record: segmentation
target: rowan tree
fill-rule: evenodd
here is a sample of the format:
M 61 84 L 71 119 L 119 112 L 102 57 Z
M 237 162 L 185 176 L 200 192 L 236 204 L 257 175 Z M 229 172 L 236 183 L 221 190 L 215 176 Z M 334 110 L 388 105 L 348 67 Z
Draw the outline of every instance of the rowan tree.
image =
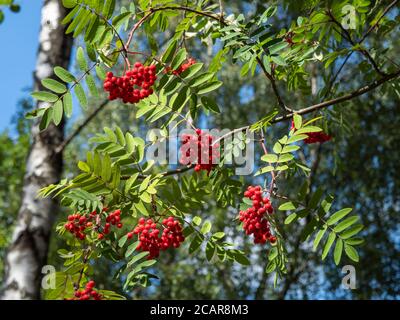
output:
M 372 32 L 380 32 L 384 38 L 396 26 L 387 16 L 398 1 L 371 9 L 369 1 L 357 1 L 349 7 L 349 1 L 323 1 L 310 4 L 309 15 L 298 17 L 284 28 L 277 30 L 269 22 L 278 10 L 275 6 L 266 6 L 260 15 L 248 18 L 243 14 L 235 15 L 224 12 L 223 2 L 187 1 L 181 3 L 161 0 L 132 2 L 128 7 L 116 8 L 114 0 L 63 0 L 64 6 L 70 10 L 63 22 L 67 25 L 66 33 L 84 37 L 84 44 L 76 50 L 76 60 L 81 72 L 75 75 L 60 66 L 53 69 L 57 79 L 43 79 L 42 84 L 48 91 L 34 91 L 31 96 L 47 104 L 29 113 L 28 118 L 41 118 L 40 129 L 45 130 L 51 124 L 57 125 L 72 114 L 73 94 L 84 110 L 91 108 L 88 118 L 59 146 L 57 152 L 62 152 L 69 144 L 109 101 L 117 100 L 149 129 L 161 123 L 160 134 L 124 131 L 118 126 L 107 128 L 89 140 L 96 145 L 77 165 L 81 173 L 40 190 L 40 197 L 57 197 L 70 212 L 67 219 L 57 226 L 57 231 L 70 247 L 57 250 L 66 267 L 56 273 L 56 289 L 45 290 L 48 299 L 123 299 L 118 293 L 105 290 L 96 290 L 89 261 L 104 257 L 115 262 L 117 269 L 115 276 L 124 279 L 124 290 L 130 290 L 138 286 L 149 286 L 156 275 L 149 272 L 165 250 L 185 250 L 189 255 L 204 254 L 207 260 L 217 263 L 251 264 L 241 242 L 237 243 L 225 232 L 212 228 L 213 216 L 203 219 L 194 213 L 210 197 L 228 212 L 235 209 L 235 218 L 226 220 L 225 230 L 242 228 L 248 242 L 260 247 L 266 263 L 265 273 L 273 275 L 275 285 L 287 276 L 288 254 L 286 244 L 290 235 L 284 230 L 291 224 L 301 229 L 299 240 L 320 253 L 323 261 L 330 255 L 338 266 L 344 255 L 355 263 L 360 260 L 356 247 L 364 242 L 359 235 L 363 228 L 358 215 L 348 207 L 332 212 L 334 196 L 328 183 L 315 189 L 310 188 L 310 171 L 305 158 L 311 148 L 335 143 L 335 129 L 340 123 L 333 107 L 346 107 L 346 102 L 378 88 L 384 91 L 398 90 L 399 67 L 386 58 L 386 48 L 368 48 L 364 42 Z M 261 75 L 274 94 L 266 102 L 264 116 L 242 126 L 217 135 L 200 126 L 205 115 L 236 112 L 223 104 L 224 84 L 218 77 L 228 63 L 240 66 L 240 77 Z M 328 73 L 316 102 L 309 105 L 288 104 L 288 96 L 307 91 L 305 83 L 313 78 L 313 68 L 328 68 L 335 60 L 343 63 L 335 74 Z M 188 132 L 180 136 L 180 164 L 164 165 L 146 157 L 147 151 L 173 135 L 172 130 L 186 128 Z M 365 83 L 349 92 L 334 95 L 338 75 L 354 53 L 364 58 L 358 67 L 363 73 Z M 253 185 L 246 185 L 236 169 L 241 166 L 236 160 L 253 146 L 262 154 L 256 162 Z M 214 57 L 208 64 L 193 56 L 187 41 L 195 36 Z M 266 137 L 268 130 L 275 125 L 285 126 L 284 133 L 272 140 Z M 150 49 L 144 51 L 135 40 L 139 29 L 144 34 Z M 88 106 L 88 94 L 95 97 L 104 96 L 105 100 L 96 106 Z M 171 22 L 177 25 L 163 47 L 164 33 Z M 285 181 L 295 181 L 293 193 L 279 187 Z M 354 14 L 358 20 L 353 25 Z

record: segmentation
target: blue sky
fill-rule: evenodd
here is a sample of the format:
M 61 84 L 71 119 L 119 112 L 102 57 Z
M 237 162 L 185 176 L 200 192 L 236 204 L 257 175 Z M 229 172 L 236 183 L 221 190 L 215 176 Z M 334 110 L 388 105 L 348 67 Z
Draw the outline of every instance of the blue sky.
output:
M 1 45 L 0 56 L 1 83 L 0 88 L 1 103 L 0 107 L 1 111 L 0 122 L 0 132 L 9 126 L 12 117 L 16 110 L 18 100 L 25 96 L 29 95 L 28 89 L 32 84 L 32 73 L 35 67 L 35 62 L 40 24 L 40 12 L 42 0 L 20 0 L 16 1 L 21 5 L 21 11 L 16 14 L 5 9 L 5 19 L 0 26 L 0 41 Z

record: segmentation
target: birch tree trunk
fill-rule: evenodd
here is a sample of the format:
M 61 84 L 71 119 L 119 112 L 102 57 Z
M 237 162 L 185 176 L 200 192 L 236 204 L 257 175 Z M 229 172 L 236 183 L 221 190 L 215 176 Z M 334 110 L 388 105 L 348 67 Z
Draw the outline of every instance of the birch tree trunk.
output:
M 47 185 L 59 181 L 63 167 L 62 154 L 55 153 L 56 147 L 64 140 L 63 124 L 57 127 L 53 125 L 43 132 L 39 131 L 39 124 L 37 120 L 31 130 L 32 145 L 27 160 L 21 206 L 18 213 L 18 217 L 10 246 L 5 259 L 5 274 L 1 299 L 40 299 L 42 268 L 46 263 L 50 236 L 54 220 L 59 210 L 58 203 L 51 199 L 36 199 L 38 190 Z M 72 38 L 64 35 L 65 27 L 60 23 L 67 13 L 60 0 L 44 0 L 41 15 L 41 26 L 39 38 L 39 46 L 37 54 L 36 69 L 34 73 L 34 90 L 41 90 L 41 80 L 53 76 L 53 67 L 57 65 L 68 68 L 72 43 Z M 37 107 L 41 107 L 41 102 Z

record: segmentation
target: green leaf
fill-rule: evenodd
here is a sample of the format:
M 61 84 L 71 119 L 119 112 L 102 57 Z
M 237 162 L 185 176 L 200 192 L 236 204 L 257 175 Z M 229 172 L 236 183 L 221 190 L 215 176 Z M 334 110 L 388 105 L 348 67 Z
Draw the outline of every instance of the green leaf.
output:
M 294 159 L 294 156 L 291 154 L 282 154 L 284 155 L 280 155 L 278 160 L 277 162 L 279 163 L 288 162 Z
M 140 270 L 151 266 L 155 264 L 158 261 L 154 260 L 146 260 L 137 265 L 136 270 Z
M 188 99 L 189 88 L 188 86 L 184 86 L 177 95 L 173 102 L 172 106 L 172 110 L 176 111 L 180 108 L 184 106 Z
M 84 172 L 90 173 L 91 172 L 91 168 L 90 167 L 86 162 L 80 161 L 78 163 L 78 168 Z
M 330 233 L 325 244 L 322 255 L 322 260 L 324 260 L 328 254 L 336 238 L 336 234 L 333 232 L 331 233 Z
M 294 221 L 297 217 L 298 216 L 297 213 L 293 213 L 291 214 L 285 219 L 284 224 L 289 224 Z
M 280 153 L 283 154 L 296 151 L 300 149 L 300 147 L 296 145 L 290 145 L 283 147 L 283 148 Z
M 146 257 L 150 254 L 149 253 L 148 251 L 143 251 L 145 252 L 140 252 L 140 253 L 133 256 L 132 259 L 129 260 L 128 265 L 129 266 L 130 266 L 137 262 L 145 257 Z
M 360 261 L 359 260 L 359 256 L 355 248 L 352 246 L 346 243 L 345 243 L 344 247 L 346 255 L 352 260 L 356 262 Z
M 199 87 L 199 89 L 197 93 L 200 95 L 203 94 L 213 91 L 219 88 L 222 84 L 222 82 L 220 81 L 212 81 Z
M 63 105 L 64 111 L 66 116 L 69 117 L 72 115 L 72 96 L 70 92 L 68 92 L 64 95 L 63 100 Z
M 211 223 L 208 221 L 206 221 L 203 225 L 200 231 L 202 234 L 206 234 L 210 232 L 212 224 L 211 226 Z
M 225 235 L 225 233 L 223 232 L 217 232 L 212 235 L 212 239 L 217 240 L 218 240 L 222 239 Z
M 134 244 L 129 245 L 126 252 L 125 251 L 125 256 L 126 258 L 130 256 L 135 251 L 137 246 L 138 246 L 139 242 L 140 241 L 137 241 L 133 243 Z
M 210 110 L 216 113 L 220 113 L 220 110 L 218 106 L 215 101 L 211 98 L 206 96 L 202 96 L 201 99 L 201 101 L 203 105 L 206 109 Z
M 189 247 L 189 253 L 191 254 L 198 250 L 202 243 L 203 239 L 203 238 L 198 235 L 196 235 L 193 239 Z
M 294 133 L 295 136 L 307 133 L 315 132 L 319 132 L 323 130 L 322 129 L 318 127 L 314 126 L 309 126 L 301 128 Z
M 106 0 L 105 4 L 104 5 L 102 13 L 103 15 L 107 20 L 110 19 L 114 11 L 115 7 L 115 0 Z
M 262 161 L 270 163 L 274 163 L 278 160 L 278 156 L 274 154 L 266 154 L 268 155 L 263 155 L 261 158 Z
M 123 25 L 125 21 L 129 20 L 129 19 L 132 14 L 131 12 L 127 11 L 116 16 L 112 19 L 112 23 L 116 30 L 117 30 Z
M 74 8 L 77 4 L 76 0 L 62 0 L 62 3 L 65 8 Z
M 340 262 L 342 254 L 343 248 L 343 241 L 340 239 L 339 238 L 336 242 L 335 248 L 334 251 L 334 261 L 337 266 Z
M 282 150 L 282 145 L 278 142 L 276 142 L 273 147 L 273 151 L 278 154 L 280 154 Z
M 278 251 L 276 247 L 275 247 L 271 248 L 271 249 L 268 255 L 268 260 L 271 261 L 275 259 L 278 255 Z
M 313 194 L 311 198 L 308 206 L 311 208 L 316 208 L 323 194 L 323 190 L 320 188 L 318 188 Z
M 162 62 L 166 63 L 166 64 L 170 63 L 170 62 L 172 59 L 176 50 L 177 45 L 177 41 L 172 41 L 168 46 L 163 56 L 162 57 Z
M 317 233 L 313 243 L 313 251 L 316 251 L 317 248 L 327 229 L 325 226 L 324 228 L 318 231 L 318 233 Z
M 48 127 L 52 120 L 53 110 L 52 108 L 47 108 L 44 113 L 41 119 L 41 121 L 39 125 L 39 129 L 41 130 L 45 130 Z
M 243 253 L 239 252 L 235 252 L 233 253 L 235 261 L 239 263 L 239 264 L 246 265 L 250 265 L 250 261 L 249 260 Z
M 119 247 L 123 247 L 128 239 L 127 237 L 129 236 L 127 234 L 125 235 L 119 239 L 118 244 Z
M 340 220 L 352 211 L 352 208 L 343 208 L 335 213 L 327 220 L 327 224 L 329 225 L 333 225 L 334 224 Z
M 345 242 L 350 245 L 354 246 L 356 245 L 360 245 L 364 243 L 364 239 L 360 238 L 350 238 L 352 239 L 347 239 Z
M 302 134 L 298 135 L 294 135 L 289 138 L 287 142 L 287 144 L 289 144 L 308 138 L 308 135 Z
M 109 181 L 111 178 L 112 173 L 111 170 L 111 166 L 112 164 L 111 159 L 108 153 L 106 153 L 103 158 L 102 167 L 101 177 L 102 177 L 104 181 L 109 182 Z
M 97 87 L 94 79 L 92 75 L 88 74 L 86 77 L 86 82 L 91 95 L 95 97 L 98 97 L 99 95 Z
M 82 71 L 87 71 L 88 67 L 87 62 L 86 60 L 84 51 L 82 47 L 78 47 L 76 55 L 77 62 L 79 67 Z
M 171 66 L 172 70 L 175 70 L 179 68 L 182 63 L 183 63 L 186 58 L 186 50 L 182 48 L 182 49 L 179 50 L 172 61 Z
M 197 216 L 195 216 L 192 221 L 194 225 L 198 226 L 200 225 L 202 220 L 201 217 Z
M 285 203 L 284 203 L 279 206 L 278 210 L 285 211 L 293 210 L 297 208 L 296 207 L 293 203 L 294 202 L 289 201 Z
M 69 12 L 64 18 L 60 23 L 64 25 L 69 23 L 75 16 L 78 11 L 79 11 L 80 7 L 81 6 L 76 6 L 71 10 Z
M 193 76 L 199 72 L 203 66 L 203 63 L 196 63 L 192 65 L 180 74 L 180 77 L 185 79 Z
M 265 55 L 263 57 L 263 65 L 268 73 L 271 73 L 271 61 L 269 56 Z
M 268 48 L 270 55 L 272 55 L 282 50 L 288 46 L 288 43 L 284 41 L 277 43 L 269 47 Z
M 338 224 L 334 229 L 335 232 L 340 232 L 346 229 L 352 225 L 356 222 L 358 221 L 359 217 L 357 216 L 352 216 L 347 218 Z
M 58 77 L 63 81 L 67 83 L 71 83 L 76 81 L 76 79 L 70 72 L 65 69 L 61 67 L 58 66 L 54 68 L 54 71 L 57 76 Z
M 65 33 L 68 34 L 74 31 L 78 25 L 85 17 L 88 12 L 89 11 L 85 9 L 80 6 L 78 6 L 79 8 L 79 10 L 74 18 L 66 30 Z
M 192 87 L 196 87 L 203 84 L 204 83 L 210 80 L 214 77 L 214 74 L 209 72 L 208 73 L 204 73 L 190 80 L 189 85 Z
M 96 68 L 96 73 L 99 78 L 99 79 L 104 80 L 106 77 L 106 73 L 105 71 L 101 66 L 97 65 Z
M 276 171 L 284 171 L 288 169 L 289 167 L 286 165 L 281 165 L 276 167 Z
M 63 117 L 63 105 L 61 100 L 58 100 L 53 106 L 53 119 L 54 123 L 56 126 L 59 125 Z
M 210 260 L 212 259 L 214 255 L 216 250 L 216 246 L 215 245 L 212 241 L 208 241 L 206 247 L 206 257 L 208 261 L 212 261 Z
M 364 226 L 361 224 L 357 224 L 352 227 L 341 233 L 341 237 L 342 239 L 346 239 L 350 238 L 358 233 L 362 230 Z
M 82 86 L 80 83 L 77 83 L 74 88 L 75 89 L 75 93 L 82 108 L 86 109 L 87 105 L 87 100 L 86 95 Z
M 264 272 L 269 273 L 273 272 L 276 268 L 276 262 L 277 261 L 273 260 L 269 262 L 266 268 L 266 271 Z
M 268 166 L 264 167 L 256 172 L 255 175 L 255 176 L 266 173 L 273 171 L 274 171 L 274 167 L 272 166 Z
M 64 84 L 57 81 L 53 79 L 43 79 L 41 82 L 44 87 L 56 93 L 62 94 L 63 93 L 67 91 L 67 88 Z
M 296 129 L 300 129 L 302 124 L 302 117 L 300 115 L 296 114 L 293 117 L 294 124 Z
M 58 100 L 58 96 L 52 93 L 44 91 L 39 91 L 31 93 L 31 96 L 35 99 L 41 101 L 50 102 L 54 102 Z
M 286 64 L 285 60 L 280 56 L 271 56 L 271 60 L 274 62 L 278 65 L 280 65 L 285 66 Z
M 73 36 L 74 38 L 81 34 L 84 29 L 89 22 L 92 16 L 90 10 L 87 10 L 85 9 L 83 14 L 80 16 L 78 25 L 76 27 L 74 31 Z

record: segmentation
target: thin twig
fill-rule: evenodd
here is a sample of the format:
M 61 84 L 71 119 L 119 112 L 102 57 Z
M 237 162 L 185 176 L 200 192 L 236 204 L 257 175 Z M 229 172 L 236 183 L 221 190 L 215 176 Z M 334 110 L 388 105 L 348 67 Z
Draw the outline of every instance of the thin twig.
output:
M 362 43 L 373 30 L 377 27 L 380 22 L 384 17 L 399 1 L 400 0 L 394 0 L 393 2 L 388 5 L 388 6 L 383 12 L 381 16 L 368 30 L 363 36 L 359 42 L 360 43 Z
M 102 109 L 108 104 L 109 100 L 107 99 L 102 102 L 97 108 L 93 110 L 85 120 L 63 141 L 56 150 L 56 154 L 62 153 L 65 149 L 72 141 L 75 137 L 79 135 L 81 131 L 85 128 L 87 124 L 93 120 Z
M 372 83 L 349 93 L 333 99 L 327 100 L 317 104 L 297 110 L 282 116 L 276 118 L 271 120 L 270 123 L 273 124 L 285 121 L 290 119 L 296 114 L 302 115 L 306 114 L 331 106 L 335 105 L 339 103 L 347 101 L 364 94 L 375 89 L 385 83 L 400 76 L 400 70 L 395 72 L 387 75 L 377 80 Z M 247 125 L 233 130 L 225 134 L 216 140 L 215 143 L 239 131 L 244 131 L 249 129 L 251 125 Z
M 348 30 L 344 28 L 340 22 L 336 19 L 330 10 L 327 10 L 327 15 L 332 19 L 330 20 L 340 28 L 341 32 L 339 32 L 353 47 L 359 44 L 361 43 L 357 43 L 352 39 L 350 34 Z M 369 61 L 378 74 L 379 74 L 383 76 L 386 74 L 382 71 L 381 71 L 377 63 L 366 49 L 360 48 L 359 50 Z

